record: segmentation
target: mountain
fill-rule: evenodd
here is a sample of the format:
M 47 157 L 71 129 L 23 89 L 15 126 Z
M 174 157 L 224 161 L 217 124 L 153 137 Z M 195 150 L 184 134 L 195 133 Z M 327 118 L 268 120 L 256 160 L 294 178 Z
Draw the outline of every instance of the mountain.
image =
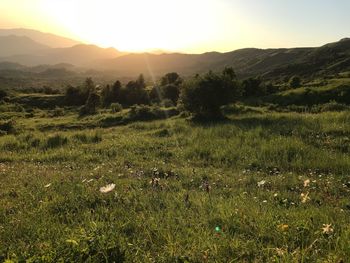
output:
M 321 47 L 313 48 L 296 48 L 264 49 L 247 48 L 225 53 L 212 52 L 201 54 L 182 54 L 178 53 L 168 54 L 131 54 L 108 60 L 100 61 L 95 66 L 105 70 L 110 70 L 114 71 L 120 75 L 127 75 L 132 76 L 141 73 L 158 76 L 168 72 L 175 71 L 184 75 L 191 75 L 206 72 L 209 70 L 217 71 L 221 70 L 226 66 L 231 66 L 240 77 L 261 76 L 268 78 L 279 78 L 288 77 L 295 75 L 309 76 L 314 75 L 331 74 L 343 71 L 350 71 L 350 39 L 346 38 L 337 42 L 328 44 Z
M 63 37 L 48 33 L 45 33 L 35 30 L 19 28 L 17 29 L 0 29 L 0 36 L 7 36 L 11 35 L 20 36 L 25 36 L 43 45 L 48 46 L 52 48 L 58 48 L 71 47 L 78 44 L 82 44 L 78 41 Z
M 51 48 L 35 41 L 25 36 L 12 36 L 0 36 L 0 62 L 5 62 L 16 63 L 30 67 L 42 65 L 50 66 L 62 63 L 82 68 L 109 72 L 119 76 L 132 77 L 141 73 L 150 76 L 158 77 L 169 72 L 175 71 L 182 75 L 190 75 L 206 72 L 210 70 L 220 71 L 226 66 L 232 66 L 239 77 L 244 78 L 254 76 L 261 76 L 267 79 L 278 78 L 288 78 L 296 74 L 305 77 L 318 76 L 346 71 L 350 71 L 350 38 L 345 38 L 337 42 L 327 44 L 323 46 L 314 48 L 291 48 L 265 49 L 247 48 L 224 53 L 210 52 L 199 54 L 165 53 L 160 54 L 146 53 L 129 54 L 120 52 L 113 48 L 103 48 L 93 45 L 78 44 L 71 47 L 57 48 Z M 53 75 L 57 67 L 50 70 L 49 74 Z M 8 64 L 11 70 L 18 64 Z M 6 67 L 6 64 L 1 63 L 2 67 Z M 65 67 L 59 67 L 69 69 Z
M 120 52 L 113 48 L 101 48 L 94 45 L 86 45 L 80 44 L 75 46 L 67 48 L 49 48 L 38 51 L 29 52 L 25 53 L 19 53 L 23 51 L 18 50 L 18 54 L 10 56 L 0 58 L 0 61 L 6 61 L 13 62 L 21 64 L 28 66 L 34 66 L 42 64 L 50 64 L 65 63 L 72 64 L 78 66 L 93 67 L 96 60 L 109 59 L 115 58 L 119 56 L 124 55 L 124 53 Z
M 49 49 L 49 47 L 41 44 L 29 38 L 24 36 L 19 36 L 12 35 L 8 36 L 0 36 L 0 57 L 5 57 L 14 55 L 19 54 L 24 54 L 40 52 Z

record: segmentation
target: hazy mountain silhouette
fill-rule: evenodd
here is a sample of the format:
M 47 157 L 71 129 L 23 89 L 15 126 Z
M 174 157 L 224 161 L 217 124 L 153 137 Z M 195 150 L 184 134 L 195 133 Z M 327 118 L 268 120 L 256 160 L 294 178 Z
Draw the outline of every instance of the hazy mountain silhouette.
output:
M 12 35 L 8 36 L 0 36 L 0 57 L 10 56 L 20 54 L 24 54 L 41 52 L 41 51 L 49 49 L 49 47 L 41 44 L 29 38 L 24 36 L 19 36 Z
M 41 44 L 54 48 L 66 47 L 70 47 L 79 44 L 81 44 L 81 42 L 67 38 L 59 36 L 49 33 L 44 33 L 36 30 L 20 28 L 16 28 L 18 29 L 0 29 L 0 36 L 16 35 L 17 36 L 25 36 Z
M 191 75 L 205 72 L 209 70 L 217 71 L 221 70 L 226 66 L 232 66 L 240 77 L 244 77 L 261 75 L 267 78 L 282 77 L 296 75 L 324 74 L 350 70 L 350 39 L 348 38 L 316 48 L 294 48 L 264 49 L 248 48 L 225 53 L 213 52 L 197 54 L 165 53 L 161 54 L 145 53 L 129 54 L 120 52 L 113 48 L 103 48 L 93 45 L 78 44 L 71 47 L 59 48 L 51 48 L 25 36 L 0 36 L 0 62 L 10 62 L 19 64 L 0 64 L 4 67 L 8 65 L 12 70 L 20 64 L 31 67 L 41 65 L 54 65 L 60 63 L 64 63 L 88 69 L 111 71 L 120 76 L 134 76 L 140 73 L 158 76 L 166 73 L 175 71 L 183 75 Z
M 346 38 L 338 42 L 332 43 L 316 48 L 292 48 L 270 49 L 257 49 L 253 48 L 243 49 L 225 53 L 212 52 L 201 54 L 182 54 L 178 53 L 170 54 L 162 54 L 158 55 L 146 53 L 142 54 L 130 54 L 113 59 L 99 62 L 96 66 L 104 69 L 113 70 L 122 75 L 134 75 L 142 72 L 155 75 L 161 75 L 168 72 L 175 71 L 181 74 L 189 74 L 202 73 L 211 70 L 221 70 L 226 66 L 232 66 L 238 74 L 244 77 L 261 75 L 266 77 L 287 76 L 295 74 L 305 75 L 306 74 L 315 74 L 332 73 L 346 70 L 350 70 L 350 39 Z
M 67 63 L 72 64 L 78 66 L 88 66 L 93 65 L 94 60 L 108 59 L 115 58 L 124 54 L 120 52 L 113 48 L 108 48 L 106 49 L 98 47 L 94 45 L 86 45 L 81 44 L 68 48 L 49 48 L 38 50 L 34 50 L 31 52 L 24 52 L 24 49 L 18 50 L 17 55 L 8 56 L 0 58 L 0 61 L 5 61 L 19 63 L 28 66 L 34 66 L 42 64 L 48 64 Z

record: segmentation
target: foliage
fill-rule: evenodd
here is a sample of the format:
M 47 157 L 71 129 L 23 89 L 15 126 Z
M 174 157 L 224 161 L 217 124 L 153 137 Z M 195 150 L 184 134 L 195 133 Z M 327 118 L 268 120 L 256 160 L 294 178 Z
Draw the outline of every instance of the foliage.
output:
M 0 124 L 0 129 L 1 133 L 9 134 L 10 133 L 15 133 L 16 131 L 16 127 L 15 129 L 16 123 L 14 120 L 9 120 L 7 121 L 1 121 Z
M 100 97 L 96 92 L 92 92 L 90 93 L 85 105 L 82 107 L 81 108 L 79 113 L 81 117 L 82 116 L 92 114 L 98 113 L 97 112 L 97 108 L 100 104 Z
M 172 73 L 168 73 L 161 78 L 160 85 L 162 86 L 171 85 L 180 86 L 183 81 L 179 74 L 175 72 L 170 72 Z
M 112 113 L 116 113 L 122 111 L 123 109 L 122 105 L 119 103 L 113 103 L 110 105 L 111 111 Z
M 217 74 L 210 72 L 203 76 L 199 76 L 185 82 L 182 87 L 181 94 L 181 100 L 185 109 L 200 117 L 215 118 L 221 116 L 220 107 L 234 101 L 240 94 L 240 88 L 235 78 L 231 75 L 225 73 L 221 74 Z
M 65 96 L 66 104 L 68 105 L 75 106 L 85 105 L 90 95 L 90 93 L 96 93 L 94 81 L 90 78 L 87 78 L 83 84 L 82 86 L 78 87 L 68 86 L 65 92 Z
M 4 98 L 8 96 L 8 94 L 5 90 L 1 89 L 0 90 L 0 101 L 4 99 Z
M 300 77 L 296 76 L 293 76 L 290 80 L 289 84 L 292 89 L 295 89 L 301 87 L 301 81 Z
M 108 106 L 112 104 L 112 103 L 116 103 L 121 101 L 121 85 L 120 81 L 117 81 L 111 86 L 108 85 L 104 87 L 101 93 L 101 98 L 103 107 L 104 106 Z

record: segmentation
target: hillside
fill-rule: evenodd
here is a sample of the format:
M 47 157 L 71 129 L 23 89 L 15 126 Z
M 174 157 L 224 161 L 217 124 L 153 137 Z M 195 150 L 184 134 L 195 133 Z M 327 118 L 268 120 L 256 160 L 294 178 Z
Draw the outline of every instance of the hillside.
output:
M 10 35 L 21 36 L 25 36 L 32 39 L 33 40 L 44 45 L 54 48 L 71 47 L 78 44 L 81 44 L 81 42 L 71 39 L 65 37 L 59 36 L 49 33 L 45 33 L 35 30 L 20 28 L 16 28 L 18 29 L 0 29 L 0 36 L 6 36 Z
M 343 39 L 343 40 L 316 48 L 267 49 L 256 49 L 252 48 L 223 53 L 214 52 L 195 55 L 193 54 L 158 54 L 160 55 L 146 53 L 142 54 L 131 54 L 110 60 L 102 61 L 97 67 L 110 70 L 114 70 L 120 74 L 125 75 L 125 74 L 134 75 L 140 72 L 156 75 L 160 75 L 170 71 L 176 71 L 185 75 L 189 74 L 202 73 L 209 70 L 220 70 L 226 66 L 232 66 L 238 74 L 243 77 L 261 75 L 270 78 L 285 76 L 290 76 L 294 74 L 304 75 L 313 74 L 317 75 L 345 71 L 350 68 L 350 39 Z
M 0 36 L 0 57 L 6 57 L 15 55 L 19 54 L 38 53 L 43 51 L 49 49 L 49 47 L 41 44 L 29 38 L 24 36 L 19 36 L 12 35 L 8 36 Z
M 25 36 L 12 36 L 0 36 L 0 62 L 10 62 L 32 67 L 44 64 L 51 65 L 62 63 L 70 64 L 75 66 L 102 71 L 110 71 L 117 75 L 130 77 L 142 73 L 149 76 L 159 76 L 169 72 L 175 71 L 182 75 L 191 75 L 205 72 L 209 70 L 217 71 L 222 70 L 226 65 L 234 68 L 239 77 L 244 78 L 252 76 L 262 76 L 266 79 L 283 79 L 295 75 L 300 75 L 304 77 L 320 76 L 342 72 L 350 70 L 350 39 L 348 38 L 316 48 L 295 48 L 265 49 L 247 48 L 224 53 L 214 52 L 199 54 L 165 53 L 161 54 L 147 53 L 141 53 L 129 54 L 121 52 L 113 48 L 103 48 L 93 45 L 78 44 L 70 47 L 56 48 L 51 48 Z M 1 35 L 7 31 L 0 30 Z
M 94 45 L 88 45 L 80 44 L 75 46 L 67 48 L 54 48 L 56 49 L 49 48 L 44 50 L 29 52 L 18 53 L 18 54 L 10 56 L 0 58 L 0 61 L 5 61 L 17 63 L 22 64 L 28 66 L 35 66 L 43 64 L 50 64 L 67 63 L 72 64 L 76 66 L 84 66 L 93 65 L 95 60 L 108 59 L 114 58 L 122 55 L 123 54 L 115 49 L 111 48 L 106 49 L 98 47 Z

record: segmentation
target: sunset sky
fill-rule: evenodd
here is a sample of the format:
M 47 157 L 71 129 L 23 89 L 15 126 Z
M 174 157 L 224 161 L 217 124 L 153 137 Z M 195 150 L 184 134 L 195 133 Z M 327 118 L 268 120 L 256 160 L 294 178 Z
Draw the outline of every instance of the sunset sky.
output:
M 142 51 L 158 49 L 191 53 L 199 53 L 209 51 L 229 51 L 240 48 L 249 47 L 257 47 L 261 48 L 274 47 L 318 46 L 329 42 L 333 42 L 345 37 L 350 37 L 350 0 L 178 0 L 174 1 L 166 0 L 22 0 L 0 0 L 0 28 L 29 28 L 73 38 L 87 43 L 91 43 L 106 47 L 112 46 L 118 49 L 126 51 Z

